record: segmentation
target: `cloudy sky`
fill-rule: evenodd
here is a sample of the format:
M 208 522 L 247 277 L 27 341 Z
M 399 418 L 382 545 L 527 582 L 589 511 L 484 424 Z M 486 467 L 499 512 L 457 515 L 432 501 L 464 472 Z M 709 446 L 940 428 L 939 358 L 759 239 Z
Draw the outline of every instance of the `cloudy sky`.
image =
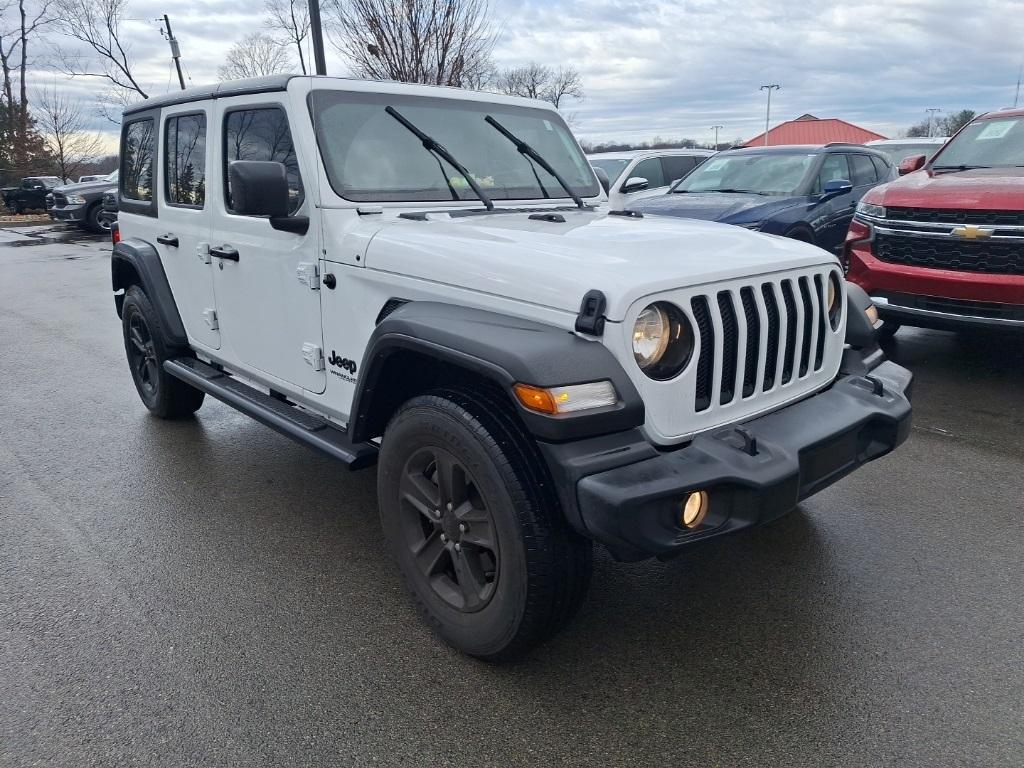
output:
M 772 123 L 810 112 L 821 117 L 839 117 L 891 136 L 926 117 L 925 108 L 990 110 L 1012 104 L 1019 68 L 1024 60 L 1024 0 L 689 0 L 490 0 L 498 34 L 493 56 L 501 67 L 535 60 L 553 66 L 572 65 L 581 72 L 587 96 L 565 110 L 575 114 L 577 134 L 590 141 L 690 137 L 709 142 L 712 124 L 723 124 L 722 140 L 752 136 L 763 129 L 765 100 L 758 85 L 777 82 L 783 87 L 773 95 Z M 141 78 L 154 94 L 177 88 L 167 47 L 155 18 L 169 12 L 191 83 L 212 82 L 230 44 L 261 25 L 261 0 L 220 0 L 173 3 L 162 0 L 129 0 L 131 44 Z M 47 72 L 41 68 L 59 55 L 49 49 L 38 56 L 37 84 L 50 82 L 92 100 L 103 90 L 100 82 Z M 331 74 L 347 74 L 344 63 L 329 51 L 328 67 Z M 75 56 L 74 50 L 65 48 L 59 56 Z

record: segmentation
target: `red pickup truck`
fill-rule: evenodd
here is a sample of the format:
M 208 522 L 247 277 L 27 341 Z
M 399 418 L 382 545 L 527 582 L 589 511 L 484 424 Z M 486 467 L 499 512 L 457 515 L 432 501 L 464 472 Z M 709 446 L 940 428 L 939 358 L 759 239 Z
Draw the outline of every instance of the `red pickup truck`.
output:
M 1024 109 L 993 112 L 976 118 L 953 137 L 929 162 L 923 155 L 906 158 L 899 166 L 901 178 L 868 191 L 859 203 L 844 245 L 849 280 L 863 287 L 874 300 L 880 319 L 877 332 L 884 337 L 893 334 L 901 324 L 946 329 L 969 327 L 997 328 L 1024 332 Z

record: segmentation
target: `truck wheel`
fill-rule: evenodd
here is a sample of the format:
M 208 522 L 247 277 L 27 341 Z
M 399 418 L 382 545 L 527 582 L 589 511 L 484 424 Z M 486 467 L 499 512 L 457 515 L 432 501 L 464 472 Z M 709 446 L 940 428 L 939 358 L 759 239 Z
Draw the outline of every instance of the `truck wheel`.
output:
M 453 390 L 412 398 L 399 409 L 387 426 L 379 458 L 378 491 L 383 529 L 415 603 L 429 625 L 448 643 L 464 653 L 489 661 L 504 661 L 520 656 L 564 626 L 578 610 L 586 594 L 592 566 L 592 545 L 569 528 L 535 449 L 500 404 Z
M 158 317 L 147 296 L 138 286 L 132 286 L 127 289 L 122 309 L 122 317 L 125 348 L 132 376 L 141 399 L 146 407 L 155 415 L 161 418 L 173 418 L 192 414 L 202 406 L 205 393 L 167 374 L 163 368 L 163 362 L 171 356 Z
M 101 205 L 98 202 L 88 209 L 85 221 L 85 227 L 91 232 L 100 234 L 109 231 L 109 227 L 104 227 L 100 219 L 100 215 L 102 211 Z
M 21 203 L 16 201 L 10 207 L 12 213 L 16 215 L 21 215 L 24 211 L 23 205 Z

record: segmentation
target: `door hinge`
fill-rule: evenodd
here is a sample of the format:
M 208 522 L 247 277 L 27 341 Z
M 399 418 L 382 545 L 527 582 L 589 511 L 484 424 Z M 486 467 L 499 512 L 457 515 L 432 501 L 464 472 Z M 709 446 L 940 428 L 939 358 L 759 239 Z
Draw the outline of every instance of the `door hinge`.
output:
M 203 317 L 210 330 L 219 330 L 219 325 L 216 311 L 210 307 L 203 310 Z
M 320 285 L 319 270 L 317 263 L 301 263 L 297 265 L 296 272 L 298 280 L 312 290 L 318 290 Z
M 325 366 L 323 350 L 319 345 L 305 342 L 302 346 L 302 355 L 306 362 L 311 365 L 314 371 L 319 371 L 324 370 Z
M 210 244 L 206 242 L 199 242 L 196 247 L 196 252 L 199 259 L 205 264 L 211 264 Z

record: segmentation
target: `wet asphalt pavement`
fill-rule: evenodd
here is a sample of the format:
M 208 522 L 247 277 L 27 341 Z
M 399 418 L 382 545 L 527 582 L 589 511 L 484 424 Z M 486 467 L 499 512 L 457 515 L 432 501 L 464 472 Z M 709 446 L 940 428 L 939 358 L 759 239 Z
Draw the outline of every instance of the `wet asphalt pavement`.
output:
M 570 628 L 519 664 L 495 668 L 460 656 L 433 639 L 407 602 L 378 530 L 374 470 L 352 474 L 208 398 L 195 420 L 167 423 L 148 417 L 131 384 L 110 291 L 108 242 L 40 229 L 0 229 L 0 766 L 521 766 L 1024 766 L 1024 396 L 1024 341 L 911 330 L 900 333 L 891 354 L 917 374 L 914 435 L 899 451 L 831 487 L 770 526 L 712 543 L 672 563 L 618 564 L 599 551 L 589 599 Z

